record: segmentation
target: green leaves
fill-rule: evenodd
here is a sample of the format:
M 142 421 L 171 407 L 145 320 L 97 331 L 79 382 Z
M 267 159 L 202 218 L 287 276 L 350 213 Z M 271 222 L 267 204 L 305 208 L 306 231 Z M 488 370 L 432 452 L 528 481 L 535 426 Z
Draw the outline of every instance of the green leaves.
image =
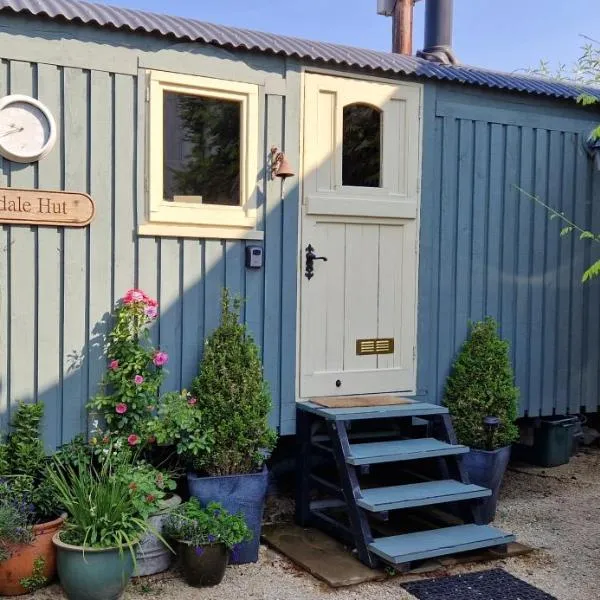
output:
M 518 390 L 514 385 L 514 378 L 508 352 L 509 347 L 507 342 L 500 339 L 497 333 L 497 323 L 489 317 L 482 321 L 471 325 L 470 334 L 453 365 L 452 371 L 446 383 L 444 403 L 450 410 L 459 442 L 473 448 L 490 449 L 508 445 L 517 439 L 518 431 L 514 423 L 517 417 L 517 406 Z M 494 438 L 490 440 L 483 424 L 485 416 L 494 416 L 500 418 L 501 424 Z
M 227 290 L 223 290 L 222 300 L 221 323 L 206 342 L 199 375 L 193 382 L 191 388 L 192 396 L 197 399 L 197 407 L 202 414 L 202 428 L 211 434 L 212 444 L 197 452 L 194 464 L 197 469 L 206 471 L 209 475 L 225 475 L 255 472 L 262 466 L 266 455 L 275 445 L 276 433 L 269 428 L 268 419 L 271 407 L 271 398 L 264 377 L 258 348 L 252 339 L 245 325 L 239 322 L 240 298 L 231 299 Z
M 221 504 L 213 502 L 203 508 L 196 498 L 192 498 L 187 502 L 182 504 L 173 511 L 167 518 L 163 528 L 166 536 L 174 540 L 185 542 L 195 547 L 214 544 L 223 543 L 230 549 L 242 542 L 252 540 L 252 534 L 248 527 L 242 514 L 233 515 L 223 508 Z

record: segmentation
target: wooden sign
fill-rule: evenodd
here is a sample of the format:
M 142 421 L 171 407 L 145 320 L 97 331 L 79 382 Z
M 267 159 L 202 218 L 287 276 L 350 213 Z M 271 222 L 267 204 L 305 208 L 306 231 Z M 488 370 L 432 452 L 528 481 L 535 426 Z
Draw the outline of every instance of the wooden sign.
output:
M 95 215 L 95 203 L 89 195 L 82 193 L 10 188 L 0 188 L 0 223 L 16 224 L 43 225 L 58 227 L 83 227 L 89 224 Z

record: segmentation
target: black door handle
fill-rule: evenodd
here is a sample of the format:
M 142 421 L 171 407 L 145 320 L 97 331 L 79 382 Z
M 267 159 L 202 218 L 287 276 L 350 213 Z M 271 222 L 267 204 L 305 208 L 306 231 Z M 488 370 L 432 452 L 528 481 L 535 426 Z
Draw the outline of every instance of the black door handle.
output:
M 322 260 L 325 262 L 328 260 L 327 257 L 321 256 L 317 256 L 314 251 L 314 249 L 310 243 L 306 248 L 306 252 L 305 256 L 306 258 L 305 273 L 306 278 L 310 280 L 314 274 L 314 260 Z

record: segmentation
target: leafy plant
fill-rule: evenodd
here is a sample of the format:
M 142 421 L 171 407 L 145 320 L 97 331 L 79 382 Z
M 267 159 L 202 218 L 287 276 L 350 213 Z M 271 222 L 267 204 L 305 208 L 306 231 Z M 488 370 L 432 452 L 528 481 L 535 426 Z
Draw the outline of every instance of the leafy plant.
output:
M 225 475 L 255 472 L 263 465 L 265 454 L 275 446 L 276 434 L 269 426 L 268 418 L 271 407 L 271 397 L 265 381 L 258 348 L 252 339 L 245 325 L 239 323 L 240 298 L 231 299 L 226 289 L 222 292 L 220 324 L 206 342 L 199 375 L 192 383 L 191 390 L 193 397 L 197 399 L 197 407 L 202 414 L 203 427 L 212 434 L 212 446 L 197 452 L 194 463 L 195 468 L 206 471 L 209 475 Z
M 21 586 L 30 593 L 31 593 L 45 586 L 48 580 L 44 573 L 46 562 L 44 556 L 39 555 L 34 561 L 32 574 L 28 577 L 22 578 L 20 581 Z
M 144 512 L 140 507 L 140 492 L 126 476 L 131 473 L 131 465 L 119 457 L 110 448 L 100 466 L 91 465 L 78 469 L 57 459 L 53 467 L 48 470 L 48 475 L 57 491 L 60 499 L 68 514 L 68 518 L 60 535 L 61 541 L 78 546 L 96 548 L 128 548 L 135 561 L 135 546 L 139 540 L 147 531 L 151 531 L 162 540 L 147 521 Z
M 192 498 L 187 502 L 182 504 L 169 514 L 163 526 L 163 530 L 166 536 L 174 540 L 186 543 L 196 548 L 197 553 L 204 546 L 222 543 L 230 549 L 243 542 L 252 539 L 252 534 L 246 523 L 242 514 L 232 515 L 218 503 L 209 503 L 206 507 L 202 507 L 196 498 Z
M 508 353 L 509 344 L 498 336 L 496 322 L 488 316 L 484 321 L 471 324 L 470 333 L 455 362 L 446 384 L 444 404 L 449 408 L 459 442 L 477 449 L 492 449 L 508 445 L 518 438 L 518 430 L 516 426 L 518 390 L 514 384 L 514 377 Z M 490 416 L 500 418 L 500 424 L 491 441 L 483 423 L 484 418 Z
M 158 395 L 158 391 L 165 375 L 164 366 L 168 361 L 168 355 L 150 344 L 148 325 L 158 317 L 158 303 L 141 290 L 131 289 L 125 295 L 115 312 L 113 328 L 109 334 L 106 352 L 109 363 L 103 381 L 104 393 L 99 395 L 90 402 L 89 406 L 101 413 L 112 431 L 117 431 L 126 437 L 138 435 L 154 409 Z
M 197 399 L 184 389 L 182 392 L 169 392 L 162 397 L 158 407 L 156 417 L 147 423 L 147 434 L 149 438 L 161 445 L 174 446 L 177 454 L 183 457 L 188 462 L 192 462 L 198 456 L 211 450 L 212 432 L 205 427 L 202 413 L 199 409 Z
M 48 461 L 40 435 L 40 427 L 44 412 L 43 403 L 31 404 L 20 403 L 11 422 L 11 430 L 5 444 L 0 446 L 0 476 L 9 481 L 14 493 L 26 498 L 35 506 L 36 520 L 40 522 L 55 517 L 59 510 L 58 501 L 53 489 L 44 476 Z
M 28 544 L 32 542 L 34 537 L 32 529 L 32 525 L 35 520 L 35 515 L 33 506 L 27 497 L 20 492 L 15 490 L 9 483 L 4 480 L 0 482 L 0 562 L 7 560 L 12 554 L 12 549 L 15 544 Z

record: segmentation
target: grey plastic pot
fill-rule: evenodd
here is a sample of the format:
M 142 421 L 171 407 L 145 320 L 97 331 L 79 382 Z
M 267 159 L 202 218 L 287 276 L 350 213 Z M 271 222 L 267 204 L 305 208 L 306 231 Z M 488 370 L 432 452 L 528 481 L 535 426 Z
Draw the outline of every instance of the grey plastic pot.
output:
M 57 551 L 57 569 L 59 580 L 68 600 L 118 600 L 122 595 L 132 575 L 134 567 L 133 558 L 128 548 L 85 548 L 64 543 L 60 539 L 60 531 L 53 536 L 53 542 Z
M 169 568 L 172 562 L 173 557 L 173 553 L 153 532 L 149 531 L 142 539 L 136 552 L 136 563 L 135 576 L 148 576 L 163 572 Z M 181 503 L 181 497 L 174 493 L 172 496 L 161 502 L 161 506 L 159 511 L 151 516 L 148 520 L 151 526 L 156 532 L 161 533 L 164 522 L 169 512 Z

